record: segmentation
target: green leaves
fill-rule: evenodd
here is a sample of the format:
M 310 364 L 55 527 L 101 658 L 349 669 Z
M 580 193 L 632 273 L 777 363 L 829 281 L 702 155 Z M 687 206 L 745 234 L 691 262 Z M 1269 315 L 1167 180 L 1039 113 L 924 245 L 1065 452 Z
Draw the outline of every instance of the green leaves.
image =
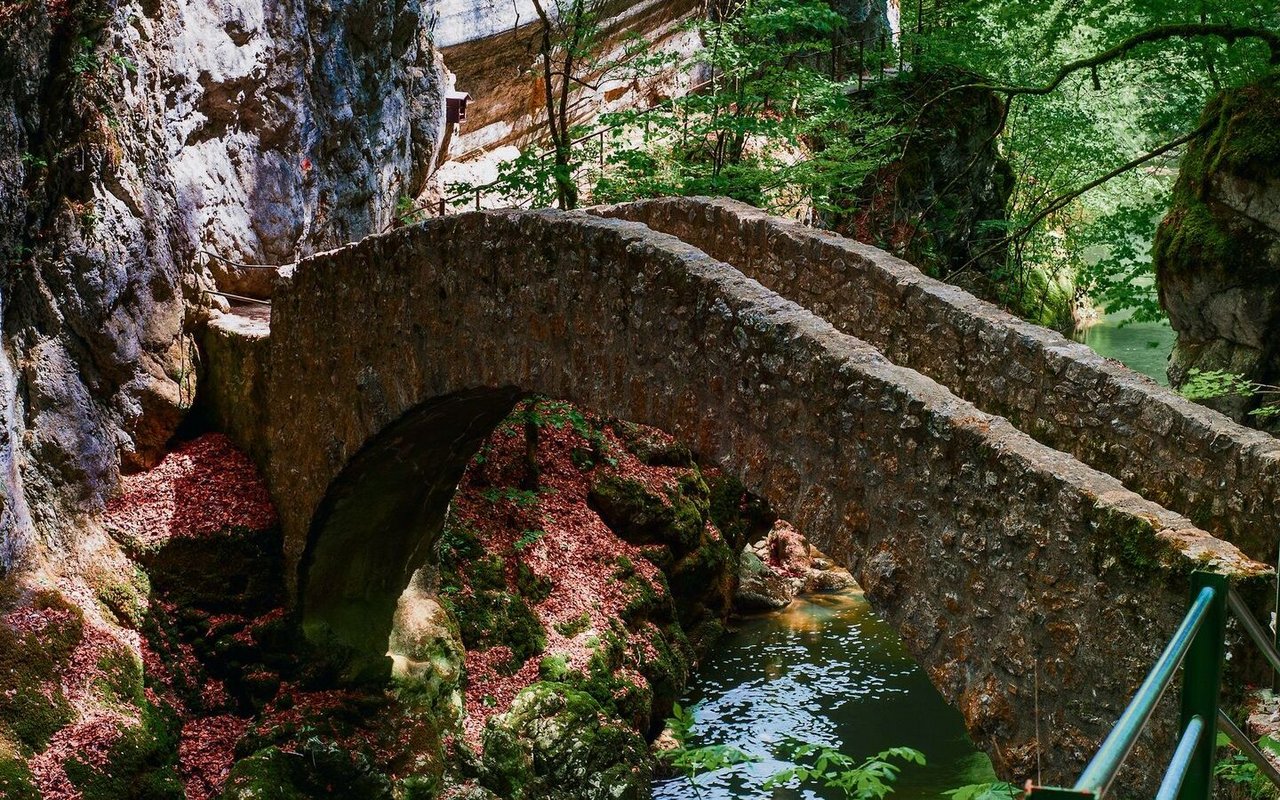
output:
M 1216 742 L 1218 747 L 1231 747 L 1232 751 L 1214 765 L 1214 775 L 1221 781 L 1246 787 L 1247 796 L 1260 799 L 1274 797 L 1275 791 L 1268 777 L 1262 774 L 1247 756 L 1235 750 L 1232 741 L 1224 734 L 1218 732 Z M 1257 743 L 1258 748 L 1274 756 L 1280 755 L 1280 742 L 1269 736 L 1263 736 Z
M 1196 402 L 1229 397 L 1258 398 L 1264 403 L 1248 413 L 1262 420 L 1267 420 L 1280 415 L 1280 387 L 1256 382 L 1247 379 L 1242 375 L 1223 370 L 1202 370 L 1198 368 L 1193 368 L 1188 371 L 1187 379 L 1179 390 L 1184 397 Z
M 1178 165 L 1178 151 L 1127 171 L 1057 208 L 1053 201 L 1196 128 L 1207 100 L 1221 87 L 1245 84 L 1269 69 L 1267 47 L 1243 39 L 1231 44 L 1214 36 L 1173 37 L 1142 44 L 1092 71 L 1077 71 L 1050 95 L 1012 97 L 1001 145 L 1018 178 L 1010 212 L 1014 232 L 1039 219 L 1014 245 L 1005 274 L 1000 276 L 999 299 L 1021 314 L 1051 323 L 1081 297 L 1103 304 L 1108 311 L 1133 310 L 1133 321 L 1154 321 L 1164 318 L 1156 295 L 1150 248 L 1157 223 L 1167 210 Z M 993 0 L 932 0 L 924 4 L 903 3 L 905 42 L 913 63 L 924 68 L 959 68 L 1003 85 L 1044 85 L 1066 63 L 1098 54 L 1134 36 L 1161 26 L 1211 24 L 1280 27 L 1280 6 L 1269 4 L 1188 3 L 1183 0 L 1024 0 L 1015 4 Z M 1045 315 L 1045 304 L 1063 307 Z
M 903 767 L 891 760 L 924 766 L 926 762 L 924 754 L 911 748 L 897 747 L 880 752 L 860 762 L 832 748 L 808 743 L 792 743 L 783 750 L 791 760 L 810 762 L 784 770 L 769 778 L 765 784 L 766 789 L 798 783 L 815 782 L 827 787 L 841 789 L 846 797 L 858 800 L 879 800 L 893 791 L 892 785 Z
M 689 23 L 704 44 L 696 62 L 681 65 L 692 81 L 702 80 L 698 90 L 674 99 L 657 110 L 606 115 L 602 120 L 631 145 L 610 147 L 592 198 L 599 203 L 668 195 L 725 195 L 784 215 L 807 205 L 820 210 L 833 207 L 829 197 L 848 194 L 892 157 L 892 143 L 902 127 L 889 122 L 889 115 L 850 105 L 846 77 L 829 75 L 828 62 L 834 39 L 844 36 L 845 19 L 822 0 L 750 0 L 718 19 L 699 18 Z
M 675 748 L 658 752 L 658 757 L 667 762 L 677 771 L 684 775 L 697 793 L 697 779 L 699 775 L 715 772 L 758 761 L 759 758 L 729 745 L 692 746 L 692 734 L 695 721 L 693 710 L 683 708 L 678 702 L 673 705 L 672 716 L 667 719 L 667 725 L 677 743 Z
M 1254 393 L 1256 385 L 1238 374 L 1222 370 L 1201 370 L 1193 367 L 1188 374 L 1188 379 L 1180 389 L 1181 395 L 1191 400 L 1202 400 L 1236 396 L 1249 396 Z
M 972 784 L 949 791 L 944 794 L 952 800 L 1016 800 L 1021 796 L 1021 792 L 1011 784 L 1003 782 L 995 782 L 991 783 Z

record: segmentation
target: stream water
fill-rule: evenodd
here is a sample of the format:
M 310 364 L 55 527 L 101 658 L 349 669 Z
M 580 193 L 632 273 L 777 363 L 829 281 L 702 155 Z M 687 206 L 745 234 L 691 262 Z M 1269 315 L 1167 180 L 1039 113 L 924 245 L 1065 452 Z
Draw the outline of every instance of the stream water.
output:
M 801 597 L 781 612 L 743 620 L 702 665 L 682 704 L 695 710 L 694 744 L 730 744 L 762 759 L 757 762 L 699 778 L 697 793 L 684 778 L 657 781 L 654 796 L 658 800 L 836 800 L 845 796 L 841 790 L 816 787 L 764 789 L 766 778 L 792 765 L 778 751 L 790 738 L 830 746 L 859 759 L 894 746 L 909 746 L 926 754 L 927 766 L 906 765 L 895 785 L 894 800 L 935 800 L 948 790 L 969 784 L 996 780 L 989 759 L 970 742 L 958 712 L 949 707 L 905 649 L 895 631 L 875 615 L 859 592 Z
M 1175 339 L 1175 333 L 1167 322 L 1122 324 L 1128 315 L 1128 311 L 1104 315 L 1097 323 L 1075 332 L 1074 339 L 1087 345 L 1101 355 L 1119 361 L 1135 371 L 1151 377 L 1163 385 L 1168 385 L 1166 370 Z

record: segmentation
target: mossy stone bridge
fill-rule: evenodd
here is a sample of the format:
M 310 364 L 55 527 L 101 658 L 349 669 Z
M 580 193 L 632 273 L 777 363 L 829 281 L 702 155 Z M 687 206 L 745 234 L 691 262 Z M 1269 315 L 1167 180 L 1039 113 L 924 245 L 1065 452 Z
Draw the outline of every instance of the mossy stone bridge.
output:
M 1186 608 L 1189 572 L 1206 568 L 1227 574 L 1248 597 L 1261 598 L 1280 531 L 1280 443 L 1203 409 L 1051 332 L 1018 320 L 876 249 L 780 220 L 727 200 L 668 199 L 581 212 L 490 212 L 433 220 L 306 260 L 276 287 L 269 325 L 228 314 L 213 322 L 206 341 L 210 373 L 206 400 L 219 422 L 260 460 L 280 509 L 296 601 L 309 636 L 379 657 L 385 654 L 396 600 L 431 550 L 459 476 L 483 439 L 519 398 L 537 392 L 666 430 L 765 498 L 823 549 L 850 566 L 873 605 L 896 629 L 1006 777 L 1032 778 L 1039 760 L 1045 782 L 1066 782 L 1097 745 L 1177 624 Z M 1121 784 L 1148 789 L 1158 771 L 1145 768 L 1168 749 L 1174 710 L 1167 710 L 1142 742 Z

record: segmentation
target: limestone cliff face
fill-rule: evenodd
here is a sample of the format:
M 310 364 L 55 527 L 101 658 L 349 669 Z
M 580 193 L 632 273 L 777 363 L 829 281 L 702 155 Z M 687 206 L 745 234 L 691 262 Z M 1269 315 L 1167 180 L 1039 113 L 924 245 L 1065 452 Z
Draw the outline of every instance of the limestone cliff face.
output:
M 527 145 L 541 136 L 546 114 L 538 51 L 540 27 L 532 0 L 440 0 L 434 9 L 433 35 L 459 88 L 474 96 L 466 124 L 457 133 L 450 146 L 450 157 L 464 159 L 507 144 Z M 642 0 L 638 2 L 606 1 L 603 6 L 601 27 L 604 46 L 601 61 L 620 56 L 628 37 L 640 36 L 651 50 L 689 57 L 701 50 L 700 37 L 686 24 L 704 13 L 715 13 L 717 3 L 706 0 Z M 605 82 L 599 89 L 578 92 L 577 121 L 587 120 L 604 108 L 646 108 L 683 91 L 682 76 L 669 70 L 634 78 L 629 76 Z M 898 0 L 838 0 L 832 4 L 851 24 L 850 38 L 863 37 L 873 50 L 881 39 L 891 43 L 898 30 Z M 554 13 L 556 0 L 546 0 L 543 7 Z
M 265 291 L 262 274 L 207 268 L 202 249 L 240 261 L 280 263 L 377 232 L 391 222 L 398 197 L 416 195 L 427 181 L 441 135 L 443 70 L 430 38 L 430 14 L 415 0 L 142 0 L 136 1 L 0 2 L 0 314 L 4 322 L 0 366 L 0 567 L 8 568 L 39 551 L 59 551 L 69 512 L 93 510 L 114 489 L 119 471 L 152 463 L 190 404 L 195 390 L 196 355 L 188 334 L 213 301 L 205 290 Z
M 1154 252 L 1161 301 L 1178 336 L 1168 372 L 1175 387 L 1185 382 L 1190 369 L 1229 370 L 1261 383 L 1280 383 L 1280 137 L 1280 76 L 1273 76 L 1256 84 L 1222 94 L 1210 103 L 1204 114 L 1205 132 L 1190 144 L 1181 166 L 1173 204 L 1158 231 Z M 1212 404 L 1240 421 L 1247 421 L 1256 399 L 1226 398 Z
M 468 158 L 488 149 L 510 144 L 526 145 L 542 137 L 539 127 L 545 123 L 545 105 L 539 51 L 541 29 L 532 0 L 443 0 L 436 7 L 435 39 L 459 88 L 474 96 L 466 121 L 449 147 L 451 158 Z M 601 62 L 621 54 L 628 36 L 640 36 L 656 50 L 688 55 L 701 48 L 697 34 L 684 25 L 703 11 L 704 0 L 642 0 L 638 2 L 608 1 L 602 9 L 601 34 L 604 44 Z M 613 106 L 646 107 L 676 93 L 679 77 L 668 71 L 634 80 L 627 78 L 608 81 L 597 90 L 580 90 L 575 106 L 577 121 L 585 121 L 600 111 L 602 102 Z M 551 13 L 557 8 L 554 0 L 545 0 L 544 7 Z

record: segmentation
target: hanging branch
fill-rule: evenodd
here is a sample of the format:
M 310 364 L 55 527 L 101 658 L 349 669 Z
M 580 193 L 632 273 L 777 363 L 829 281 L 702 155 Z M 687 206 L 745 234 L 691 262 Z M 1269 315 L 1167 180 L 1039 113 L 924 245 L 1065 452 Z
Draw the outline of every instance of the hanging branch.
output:
M 1063 65 L 1049 83 L 1042 85 L 1003 85 L 978 83 L 955 87 L 951 91 L 965 89 L 986 90 L 1011 97 L 1017 95 L 1046 95 L 1054 91 L 1072 74 L 1087 69 L 1095 75 L 1098 67 L 1127 56 L 1131 51 L 1144 44 L 1178 38 L 1219 37 L 1231 44 L 1240 39 L 1259 39 L 1268 46 L 1270 54 L 1269 63 L 1274 66 L 1280 65 L 1280 34 L 1262 27 L 1221 24 L 1189 23 L 1157 26 L 1137 34 L 1109 49 L 1087 58 L 1076 60 Z
M 1015 231 L 1004 236 L 995 244 L 974 256 L 952 275 L 960 274 L 988 255 L 1021 241 L 1049 216 L 1061 210 L 1083 194 L 1106 183 L 1111 180 L 1188 143 L 1195 138 L 1209 131 L 1214 123 L 1209 122 L 1190 132 L 1141 155 L 1074 189 L 1056 197 Z

